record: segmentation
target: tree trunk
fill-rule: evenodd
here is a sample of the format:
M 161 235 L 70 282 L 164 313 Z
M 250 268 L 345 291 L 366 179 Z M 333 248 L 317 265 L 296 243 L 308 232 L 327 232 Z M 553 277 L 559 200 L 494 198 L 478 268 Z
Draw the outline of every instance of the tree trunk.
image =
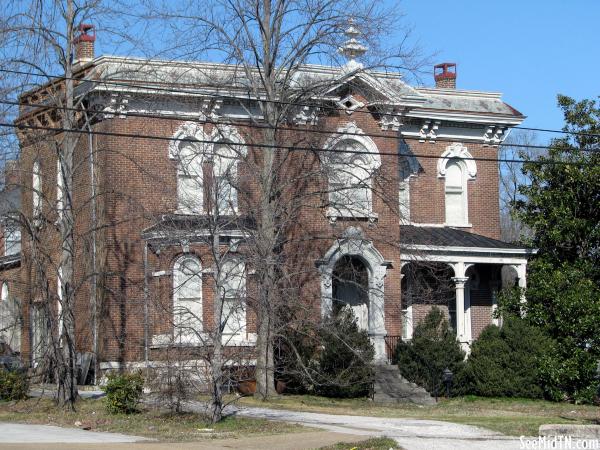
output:
M 61 243 L 61 253 L 59 267 L 62 278 L 62 311 L 63 323 L 61 340 L 62 348 L 62 357 L 57 362 L 57 377 L 58 401 L 59 405 L 72 409 L 77 398 L 77 376 L 75 338 L 73 276 L 74 268 L 74 224 L 72 191 L 73 173 L 73 156 L 78 137 L 71 132 L 65 131 L 60 152 L 60 167 L 63 178 L 64 198 L 63 197 L 64 206 L 59 224 Z M 69 59 L 65 65 L 65 108 L 63 112 L 63 128 L 70 130 L 76 128 L 76 119 L 74 111 L 74 89 L 72 77 L 72 64 Z M 67 0 L 67 48 L 70 55 L 73 48 L 73 0 Z

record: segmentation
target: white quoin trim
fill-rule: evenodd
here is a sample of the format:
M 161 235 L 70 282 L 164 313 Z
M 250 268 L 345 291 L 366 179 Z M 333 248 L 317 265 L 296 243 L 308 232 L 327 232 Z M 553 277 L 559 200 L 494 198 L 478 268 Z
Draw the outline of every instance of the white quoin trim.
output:
M 458 159 L 462 160 L 466 168 L 467 177 L 472 180 L 476 178 L 477 172 L 477 166 L 466 146 L 459 142 L 453 143 L 447 147 L 438 160 L 437 167 L 438 177 L 443 179 L 446 175 L 446 171 L 448 163 L 451 159 Z
M 385 364 L 387 360 L 384 337 L 388 334 L 385 327 L 385 314 L 384 291 L 385 277 L 389 263 L 373 245 L 372 241 L 366 239 L 360 227 L 349 227 L 344 233 L 341 239 L 337 240 L 327 252 L 322 260 L 318 262 L 321 275 L 321 311 L 323 318 L 331 313 L 333 305 L 333 282 L 332 278 L 335 265 L 342 256 L 355 256 L 363 261 L 368 272 L 368 297 L 369 301 L 368 308 L 368 333 L 374 346 L 376 363 Z

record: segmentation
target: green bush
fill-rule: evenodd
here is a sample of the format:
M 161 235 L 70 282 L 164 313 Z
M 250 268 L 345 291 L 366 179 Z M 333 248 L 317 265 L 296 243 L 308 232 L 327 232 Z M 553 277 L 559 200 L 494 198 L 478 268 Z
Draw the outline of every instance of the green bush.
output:
M 307 322 L 304 326 L 286 330 L 286 336 L 280 352 L 277 377 L 286 382 L 286 392 L 302 394 L 306 393 L 341 398 L 363 397 L 368 395 L 374 378 L 374 372 L 371 365 L 374 355 L 374 350 L 366 331 L 359 330 L 354 314 L 350 308 L 343 308 L 335 315 L 327 319 L 321 324 Z
M 21 370 L 9 371 L 0 368 L 0 400 L 12 401 L 17 400 L 21 400 L 27 398 L 27 394 L 29 389 L 29 379 L 25 371 Z
M 530 325 L 521 318 L 509 316 L 504 319 L 502 327 L 491 325 L 487 327 L 473 344 L 461 380 L 457 380 L 457 384 L 461 385 L 468 394 L 491 397 L 515 397 L 540 398 L 544 396 L 544 390 L 541 381 L 540 366 L 543 358 L 553 353 L 553 342 L 538 328 Z
M 121 413 L 130 414 L 138 411 L 137 406 L 141 398 L 144 380 L 140 373 L 112 373 L 108 375 L 108 381 L 104 389 L 107 395 L 106 404 L 108 411 L 115 414 Z
M 374 377 L 374 371 L 371 364 L 374 357 L 374 350 L 366 330 L 359 330 L 355 317 L 351 308 L 344 308 L 335 316 L 327 320 L 320 330 L 320 341 L 322 346 L 317 358 L 320 378 L 320 382 L 315 389 L 317 394 L 329 397 L 353 398 L 366 396 L 369 394 Z
M 465 354 L 462 350 L 454 332 L 440 309 L 435 306 L 415 328 L 412 340 L 408 342 L 400 342 L 396 349 L 394 360 L 403 376 L 408 380 L 422 386 L 432 394 L 441 393 L 443 388 L 442 381 L 442 373 L 447 367 L 455 374 L 455 378 L 459 378 L 464 366 Z

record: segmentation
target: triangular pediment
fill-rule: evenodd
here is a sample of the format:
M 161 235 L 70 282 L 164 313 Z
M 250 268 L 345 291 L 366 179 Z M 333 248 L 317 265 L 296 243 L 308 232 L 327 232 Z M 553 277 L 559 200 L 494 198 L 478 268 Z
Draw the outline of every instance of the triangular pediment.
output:
M 328 96 L 336 96 L 342 99 L 351 94 L 358 94 L 364 98 L 367 102 L 367 106 L 374 105 L 403 106 L 402 107 L 418 106 L 425 102 L 425 97 L 413 88 L 398 78 L 386 77 L 371 74 L 363 71 L 356 71 L 356 72 L 345 74 L 332 86 L 324 94 Z

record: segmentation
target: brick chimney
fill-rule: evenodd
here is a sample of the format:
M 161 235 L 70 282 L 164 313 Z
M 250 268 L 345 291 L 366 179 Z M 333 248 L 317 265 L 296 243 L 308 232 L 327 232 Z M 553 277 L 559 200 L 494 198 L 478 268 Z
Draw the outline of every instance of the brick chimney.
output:
M 457 75 L 456 70 L 456 63 L 442 63 L 434 66 L 434 77 L 436 85 L 436 88 L 449 89 L 456 89 L 456 79 Z
M 77 29 L 78 33 L 74 40 L 75 49 L 74 64 L 89 62 L 94 58 L 94 45 L 96 37 L 95 29 L 94 25 L 81 23 Z

